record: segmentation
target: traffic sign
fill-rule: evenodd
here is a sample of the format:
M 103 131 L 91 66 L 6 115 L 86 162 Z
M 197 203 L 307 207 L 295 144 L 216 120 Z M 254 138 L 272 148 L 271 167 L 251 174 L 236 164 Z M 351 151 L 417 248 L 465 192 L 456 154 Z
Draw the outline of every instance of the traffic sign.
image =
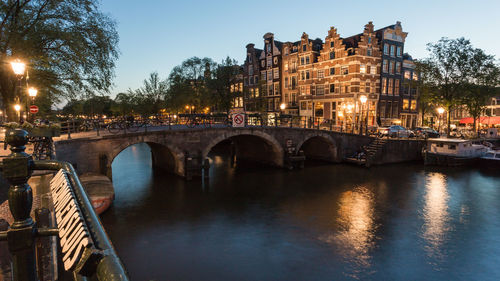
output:
M 232 115 L 233 123 L 232 121 L 233 127 L 244 127 L 245 125 L 245 115 L 240 113 L 237 113 Z
M 39 109 L 38 106 L 34 105 L 32 105 L 28 108 L 30 109 L 30 113 L 34 114 L 38 113 Z

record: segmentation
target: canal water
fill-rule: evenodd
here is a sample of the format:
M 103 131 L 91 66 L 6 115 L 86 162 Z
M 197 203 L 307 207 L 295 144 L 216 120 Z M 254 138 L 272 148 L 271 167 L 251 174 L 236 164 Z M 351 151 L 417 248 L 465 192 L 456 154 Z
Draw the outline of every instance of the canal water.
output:
M 245 164 L 231 165 L 224 146 L 218 146 L 211 155 L 212 167 L 209 181 L 186 182 L 181 178 L 152 170 L 150 151 L 146 144 L 138 144 L 124 150 L 113 162 L 113 178 L 116 194 L 114 206 L 102 215 L 102 221 L 133 280 L 500 280 L 500 173 L 493 169 L 463 169 L 425 168 L 419 164 L 390 165 L 368 169 L 345 165 L 327 165 L 319 163 L 307 163 L 306 168 L 297 172 Z

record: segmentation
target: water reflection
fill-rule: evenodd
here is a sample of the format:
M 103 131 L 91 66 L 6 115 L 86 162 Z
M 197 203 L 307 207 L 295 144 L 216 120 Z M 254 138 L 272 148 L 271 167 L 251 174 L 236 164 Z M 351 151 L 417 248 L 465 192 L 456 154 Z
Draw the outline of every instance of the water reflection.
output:
M 362 267 L 370 267 L 370 251 L 375 244 L 375 236 L 376 226 L 374 220 L 374 196 L 371 190 L 364 187 L 357 187 L 350 191 L 344 192 L 340 195 L 337 222 L 340 226 L 336 234 L 323 238 L 323 240 L 329 243 L 335 243 L 342 251 L 345 257 L 352 260 Z
M 448 207 L 448 200 L 449 196 L 447 191 L 446 178 L 442 173 L 431 173 L 427 175 L 425 190 L 425 200 L 423 208 L 423 216 L 425 223 L 424 222 L 423 237 L 427 243 L 425 248 L 429 256 L 440 257 L 442 256 L 441 247 L 446 238 L 447 231 L 449 230 L 448 222 L 449 218 Z

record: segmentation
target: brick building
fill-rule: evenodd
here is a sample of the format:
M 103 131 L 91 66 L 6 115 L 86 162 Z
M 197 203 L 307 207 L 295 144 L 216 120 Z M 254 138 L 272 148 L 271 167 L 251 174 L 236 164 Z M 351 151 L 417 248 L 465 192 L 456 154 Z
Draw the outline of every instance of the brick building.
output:
M 275 40 L 272 33 L 264 34 L 264 50 L 256 49 L 253 44 L 247 45 L 247 57 L 244 65 L 245 107 L 248 111 L 282 112 L 322 121 L 324 119 L 331 120 L 334 125 L 348 129 L 352 129 L 366 122 L 370 125 L 386 125 L 403 123 L 409 127 L 416 126 L 417 106 L 416 100 L 419 94 L 412 87 L 412 83 L 403 84 L 405 71 L 409 71 L 413 76 L 414 68 L 411 57 L 403 55 L 407 33 L 403 31 L 400 22 L 374 31 L 374 24 L 370 22 L 365 25 L 362 33 L 343 39 L 337 32 L 337 28 L 331 27 L 324 41 L 320 39 L 309 39 L 308 34 L 303 33 L 299 41 L 283 43 Z M 258 66 L 260 74 L 260 82 L 251 81 Z M 259 58 L 260 64 L 256 67 L 255 58 Z M 368 98 L 366 102 L 362 102 L 361 96 Z M 281 102 L 285 105 L 285 110 L 280 109 Z M 259 102 L 263 104 L 260 109 L 256 106 Z M 255 93 L 258 89 L 260 84 L 260 95 Z

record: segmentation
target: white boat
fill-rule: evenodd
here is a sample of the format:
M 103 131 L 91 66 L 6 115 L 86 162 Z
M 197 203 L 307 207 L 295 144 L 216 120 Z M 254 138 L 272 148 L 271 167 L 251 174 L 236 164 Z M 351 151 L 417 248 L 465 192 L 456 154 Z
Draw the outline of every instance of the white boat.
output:
M 464 165 L 474 161 L 486 154 L 488 149 L 485 145 L 474 144 L 469 140 L 456 139 L 438 138 L 432 138 L 427 140 L 427 144 L 424 151 L 424 165 L 458 166 Z
M 491 149 L 487 151 L 486 154 L 481 157 L 480 158 L 480 163 L 489 166 L 500 166 L 500 150 L 493 150 Z

